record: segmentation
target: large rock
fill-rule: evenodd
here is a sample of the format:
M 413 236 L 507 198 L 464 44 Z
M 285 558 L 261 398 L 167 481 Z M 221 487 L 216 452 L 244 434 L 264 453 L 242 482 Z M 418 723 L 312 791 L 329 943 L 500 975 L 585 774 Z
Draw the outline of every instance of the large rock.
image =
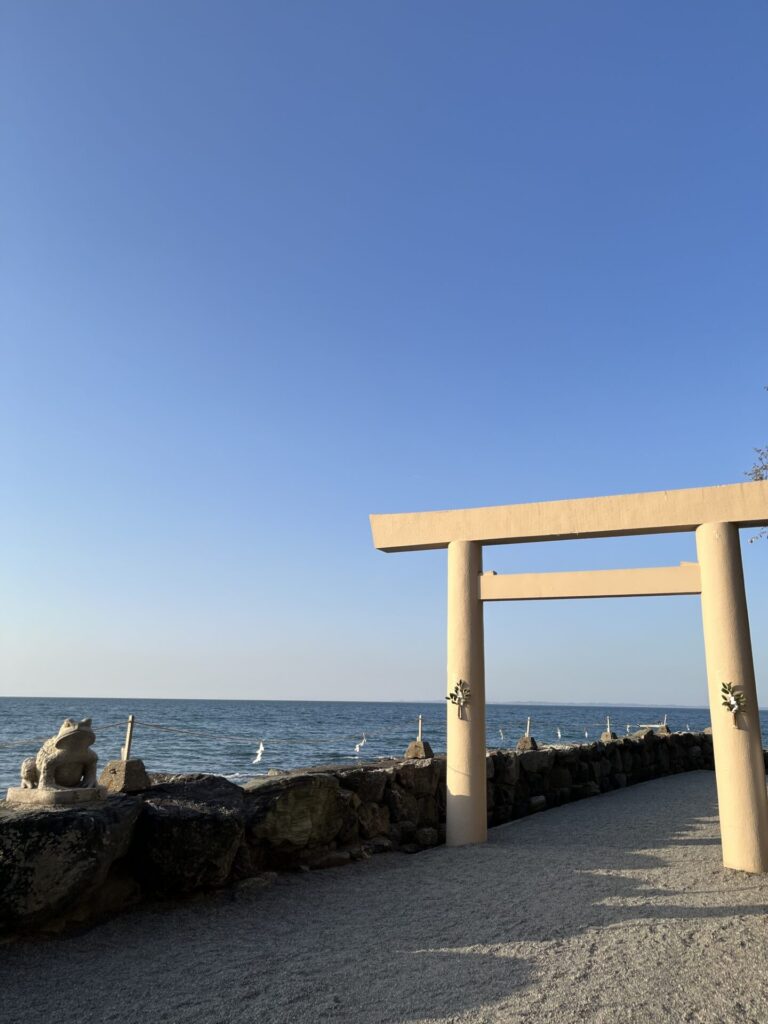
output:
M 105 881 L 112 865 L 127 854 L 133 829 L 141 808 L 139 799 L 127 796 L 115 796 L 96 804 L 77 807 L 23 809 L 0 804 L 0 931 L 20 930 L 82 908 Z
M 496 781 L 500 784 L 508 786 L 512 786 L 518 781 L 520 773 L 520 760 L 517 754 L 510 753 L 500 755 L 496 762 L 495 777 Z
M 244 801 L 244 789 L 223 777 L 201 773 L 194 773 L 185 775 L 155 773 L 150 776 L 152 780 L 151 789 L 145 793 L 145 797 L 154 800 L 166 799 L 182 801 L 186 803 L 209 804 L 227 807 L 231 809 L 242 809 Z
M 208 889 L 223 885 L 229 878 L 244 831 L 244 794 L 241 788 L 218 776 L 195 775 L 173 778 L 148 790 L 143 796 L 143 809 L 136 827 L 131 857 L 135 873 L 145 889 L 153 894 L 165 897 L 186 895 L 198 889 Z
M 543 750 L 533 749 L 520 754 L 519 759 L 521 765 L 526 772 L 530 774 L 537 773 L 545 773 L 549 771 L 554 763 L 557 752 L 553 749 L 545 749 Z
M 391 820 L 395 822 L 408 821 L 417 821 L 419 814 L 418 801 L 413 792 L 405 789 L 397 783 L 393 783 L 385 797 L 390 813 Z
M 421 847 L 430 847 L 438 845 L 439 841 L 438 832 L 436 828 L 427 827 L 423 827 L 416 830 L 415 839 L 416 843 Z
M 579 760 L 580 752 L 580 748 L 576 747 L 568 748 L 555 748 L 555 759 L 557 764 L 564 766 L 570 769 L 576 766 Z
M 642 741 L 648 743 L 652 743 L 655 738 L 655 735 L 653 727 L 641 727 L 640 729 L 630 734 L 630 739 L 637 741 Z
M 365 766 L 351 771 L 344 772 L 340 777 L 341 785 L 356 792 L 362 802 L 380 802 L 383 797 L 386 785 L 392 778 L 395 772 L 391 769 L 385 769 Z
M 360 805 L 358 811 L 360 834 L 365 839 L 370 839 L 380 835 L 388 835 L 390 827 L 390 816 L 388 807 L 372 802 L 367 802 Z
M 561 789 L 570 788 L 573 782 L 571 772 L 565 767 L 556 764 L 551 770 L 549 780 L 551 788 L 556 789 Z
M 431 795 L 418 797 L 418 823 L 420 826 L 433 827 L 437 827 L 439 820 L 439 811 L 436 799 Z
M 359 840 L 359 831 L 358 810 L 362 804 L 357 794 L 349 790 L 339 789 L 339 795 L 342 819 L 342 823 L 336 837 L 337 844 L 345 846 L 356 845 Z
M 256 780 L 245 785 L 247 832 L 247 842 L 258 845 L 263 843 L 272 851 L 291 854 L 309 847 L 326 845 L 335 840 L 347 821 L 348 806 L 341 796 L 338 780 L 329 774 L 299 774 L 272 780 Z
M 416 796 L 433 795 L 436 791 L 438 783 L 438 767 L 432 758 L 417 760 L 413 760 L 401 766 L 396 774 L 397 781 L 404 789 L 412 791 Z

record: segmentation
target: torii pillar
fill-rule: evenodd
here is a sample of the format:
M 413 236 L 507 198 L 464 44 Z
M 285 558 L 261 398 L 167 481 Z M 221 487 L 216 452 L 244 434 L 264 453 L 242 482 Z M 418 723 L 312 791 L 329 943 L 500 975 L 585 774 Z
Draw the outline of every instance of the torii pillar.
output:
M 454 541 L 448 544 L 447 623 L 447 688 L 449 693 L 460 680 L 470 685 L 470 699 L 459 715 L 459 708 L 448 703 L 447 714 L 446 823 L 446 841 L 449 846 L 483 842 L 487 839 L 486 746 L 484 649 L 483 607 L 479 591 L 482 568 L 482 547 L 478 542 Z
M 696 530 L 697 552 L 701 575 L 701 601 L 723 856 L 723 866 L 754 873 L 768 872 L 768 806 L 760 721 L 738 529 L 733 523 L 706 523 Z M 745 710 L 733 716 L 724 711 L 720 689 L 723 682 L 734 682 L 745 698 Z

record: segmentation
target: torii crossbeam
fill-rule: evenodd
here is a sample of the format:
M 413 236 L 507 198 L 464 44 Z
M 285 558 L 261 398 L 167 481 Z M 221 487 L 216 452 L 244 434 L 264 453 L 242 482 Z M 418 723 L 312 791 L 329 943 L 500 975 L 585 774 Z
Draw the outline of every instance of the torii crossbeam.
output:
M 768 525 L 768 481 L 714 487 L 457 510 L 370 516 L 374 547 L 387 552 L 441 548 L 448 549 L 448 692 L 460 681 L 469 684 L 470 701 L 460 716 L 449 705 L 447 727 L 447 843 L 454 845 L 486 841 L 487 835 L 485 760 L 486 755 L 483 603 L 487 601 L 701 594 L 702 610 L 724 865 L 731 868 L 760 873 L 768 871 L 768 798 L 738 528 Z M 499 575 L 482 572 L 482 548 L 486 545 L 688 531 L 696 533 L 698 563 L 683 563 L 674 567 L 586 572 Z M 732 682 L 745 698 L 745 709 L 733 716 L 720 705 L 721 683 Z

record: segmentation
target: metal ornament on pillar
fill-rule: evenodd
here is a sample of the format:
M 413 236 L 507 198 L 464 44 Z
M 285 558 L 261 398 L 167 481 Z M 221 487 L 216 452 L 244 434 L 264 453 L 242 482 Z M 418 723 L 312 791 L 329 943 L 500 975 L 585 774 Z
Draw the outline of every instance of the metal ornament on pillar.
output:
M 471 693 L 469 684 L 463 680 L 459 680 L 456 684 L 453 689 L 445 698 L 458 707 L 458 718 L 463 718 L 463 708 L 470 703 Z
M 722 703 L 725 709 L 731 713 L 734 727 L 738 728 L 737 713 L 746 711 L 746 700 L 745 696 L 741 691 L 736 689 L 733 683 L 726 683 L 724 682 L 721 687 Z

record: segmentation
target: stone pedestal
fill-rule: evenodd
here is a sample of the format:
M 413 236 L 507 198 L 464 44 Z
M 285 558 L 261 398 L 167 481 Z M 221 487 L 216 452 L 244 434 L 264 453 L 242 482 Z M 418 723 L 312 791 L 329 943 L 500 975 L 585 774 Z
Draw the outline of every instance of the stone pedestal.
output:
M 108 761 L 100 776 L 99 783 L 112 793 L 131 793 L 140 792 L 149 788 L 151 783 L 142 760 L 138 759 Z
M 106 790 L 100 786 L 84 788 L 33 788 L 11 787 L 7 790 L 7 803 L 20 804 L 38 807 L 45 806 L 67 806 L 97 802 L 104 800 L 106 796 Z
M 518 741 L 515 748 L 518 753 L 521 753 L 532 750 L 538 750 L 538 746 L 535 738 L 529 735 L 523 735 Z
M 427 741 L 419 740 L 414 740 L 407 747 L 404 757 L 407 759 L 419 759 L 430 758 L 434 756 L 431 746 Z

